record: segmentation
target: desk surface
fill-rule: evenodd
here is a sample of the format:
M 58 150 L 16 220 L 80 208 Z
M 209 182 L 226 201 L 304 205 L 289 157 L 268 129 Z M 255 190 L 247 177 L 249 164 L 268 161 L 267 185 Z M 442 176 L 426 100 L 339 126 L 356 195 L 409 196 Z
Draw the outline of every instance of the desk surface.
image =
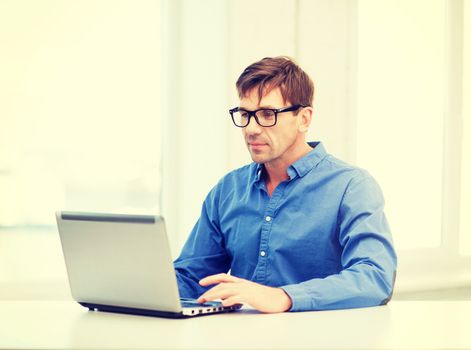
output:
M 392 302 L 386 306 L 360 309 L 301 313 L 264 314 L 248 309 L 235 313 L 177 320 L 96 312 L 90 312 L 73 302 L 67 301 L 0 301 L 0 348 L 17 349 L 77 349 L 96 348 L 121 349 L 125 348 L 140 349 L 222 349 L 382 349 L 471 349 L 471 301 L 431 302 Z

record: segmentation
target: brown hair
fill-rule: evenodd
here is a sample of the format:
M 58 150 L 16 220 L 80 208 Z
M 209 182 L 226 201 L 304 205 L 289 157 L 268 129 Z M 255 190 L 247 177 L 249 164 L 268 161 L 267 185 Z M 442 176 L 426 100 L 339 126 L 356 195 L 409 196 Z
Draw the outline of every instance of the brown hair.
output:
M 285 103 L 288 101 L 293 104 L 299 104 L 305 106 L 312 106 L 314 91 L 314 86 L 312 81 L 306 73 L 290 58 L 286 56 L 280 56 L 276 57 L 266 57 L 259 61 L 252 64 L 245 69 L 236 82 L 236 87 L 240 98 L 246 97 L 249 92 L 258 87 L 259 102 L 264 95 L 268 93 L 273 89 L 279 87 Z

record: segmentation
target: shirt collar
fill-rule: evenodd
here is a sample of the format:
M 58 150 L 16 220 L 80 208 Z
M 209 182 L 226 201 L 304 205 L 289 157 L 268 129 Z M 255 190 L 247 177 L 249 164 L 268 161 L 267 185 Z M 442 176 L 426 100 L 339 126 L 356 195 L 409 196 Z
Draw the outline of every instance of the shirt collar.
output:
M 304 156 L 288 167 L 287 172 L 291 179 L 295 178 L 296 176 L 303 177 L 321 161 L 327 154 L 325 148 L 321 142 L 308 142 L 309 146 L 313 148 L 309 153 Z
M 327 154 L 325 148 L 321 142 L 308 142 L 309 146 L 313 148 L 308 154 L 298 160 L 294 163 L 288 167 L 287 171 L 290 179 L 294 179 L 296 177 L 303 177 L 321 161 Z M 263 170 L 264 168 L 263 164 L 256 164 L 255 173 L 255 183 L 262 181 Z

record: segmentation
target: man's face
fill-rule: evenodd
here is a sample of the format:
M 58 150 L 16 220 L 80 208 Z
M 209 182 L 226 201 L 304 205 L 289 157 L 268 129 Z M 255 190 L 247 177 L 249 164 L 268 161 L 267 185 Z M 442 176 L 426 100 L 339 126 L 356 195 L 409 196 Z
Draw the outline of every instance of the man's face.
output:
M 276 125 L 269 127 L 263 127 L 258 124 L 252 116 L 249 124 L 242 131 L 247 146 L 252 159 L 255 163 L 271 163 L 275 166 L 278 161 L 289 164 L 291 163 L 291 158 L 296 155 L 296 150 L 304 144 L 304 126 L 301 114 L 295 115 L 296 112 L 289 112 L 279 113 Z M 288 102 L 285 104 L 279 88 L 272 89 L 269 93 L 265 94 L 259 102 L 258 89 L 254 88 L 247 95 L 240 100 L 240 108 L 251 111 L 261 108 L 277 109 L 292 105 Z

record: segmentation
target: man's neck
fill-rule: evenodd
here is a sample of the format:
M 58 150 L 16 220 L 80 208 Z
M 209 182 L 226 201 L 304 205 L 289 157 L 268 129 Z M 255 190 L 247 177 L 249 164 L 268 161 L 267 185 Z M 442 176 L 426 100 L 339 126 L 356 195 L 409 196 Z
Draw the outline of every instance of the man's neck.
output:
M 266 182 L 274 183 L 278 184 L 288 179 L 289 177 L 287 170 L 290 165 L 291 164 L 279 164 L 267 163 L 264 165 L 265 169 L 265 178 Z
M 265 180 L 269 194 L 271 194 L 277 186 L 277 185 L 286 180 L 290 178 L 287 171 L 288 167 L 304 156 L 309 153 L 313 149 L 305 142 L 303 146 L 294 154 L 288 159 L 277 159 L 273 161 L 264 164 L 265 170 Z

